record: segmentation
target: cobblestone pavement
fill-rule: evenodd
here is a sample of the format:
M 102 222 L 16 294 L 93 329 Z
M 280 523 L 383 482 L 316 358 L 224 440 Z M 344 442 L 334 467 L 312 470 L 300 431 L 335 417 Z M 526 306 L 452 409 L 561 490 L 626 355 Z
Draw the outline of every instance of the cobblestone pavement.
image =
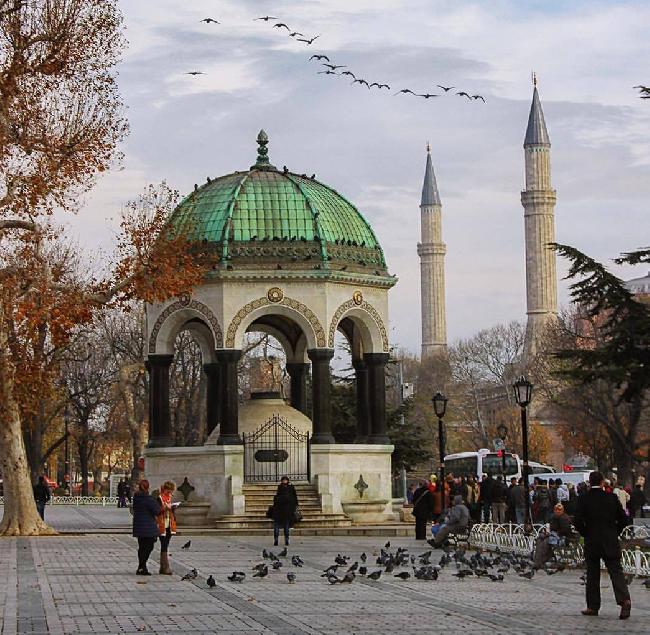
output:
M 261 549 L 270 545 L 269 539 L 202 536 L 193 537 L 190 550 L 179 550 L 185 538 L 173 538 L 171 548 L 175 576 L 136 577 L 136 541 L 127 535 L 95 535 L 0 539 L 0 597 L 3 635 L 19 633 L 279 633 L 283 634 L 424 632 L 469 633 L 647 633 L 650 622 L 650 594 L 637 579 L 632 584 L 633 614 L 628 622 L 619 622 L 608 578 L 603 576 L 603 606 L 600 618 L 582 618 L 584 590 L 575 571 L 549 576 L 540 573 L 530 581 L 509 575 L 502 584 L 482 579 L 456 580 L 447 569 L 437 582 L 405 581 L 386 574 L 377 582 L 359 578 L 352 584 L 331 586 L 319 575 L 338 553 L 351 555 L 354 561 L 363 550 L 374 563 L 381 539 L 349 537 L 308 537 L 292 539 L 289 555 L 299 554 L 306 563 L 301 569 L 292 566 L 289 558 L 279 572 L 271 571 L 266 579 L 252 579 L 251 566 L 261 561 Z M 418 554 L 425 549 L 412 539 L 391 539 L 391 549 L 403 546 Z M 229 583 L 225 577 L 236 569 L 248 573 L 243 585 Z M 180 576 L 195 567 L 200 573 L 194 582 L 181 582 Z M 216 587 L 210 590 L 204 582 L 209 573 L 216 577 Z M 287 583 L 286 571 L 296 571 L 296 584 Z M 149 568 L 157 572 L 155 550 Z
M 118 508 L 113 505 L 104 507 L 92 505 L 75 506 L 71 505 L 46 505 L 45 518 L 48 523 L 58 531 L 67 532 L 88 532 L 92 533 L 99 532 L 123 531 L 130 530 L 132 522 L 132 517 L 126 508 Z M 0 505 L 0 513 L 4 509 Z

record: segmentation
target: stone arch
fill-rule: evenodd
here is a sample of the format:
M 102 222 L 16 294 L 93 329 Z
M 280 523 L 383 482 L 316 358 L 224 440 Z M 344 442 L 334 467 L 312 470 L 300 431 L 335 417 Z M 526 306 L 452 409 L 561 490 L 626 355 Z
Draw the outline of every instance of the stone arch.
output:
M 355 293 L 353 298 L 341 304 L 334 313 L 329 327 L 328 338 L 328 348 L 334 348 L 334 340 L 336 331 L 342 319 L 347 317 L 351 318 L 359 329 L 363 344 L 364 352 L 389 352 L 389 344 L 387 330 L 377 310 L 370 304 Z
M 212 357 L 214 349 L 223 347 L 223 334 L 217 318 L 208 306 L 197 300 L 186 297 L 178 300 L 167 306 L 158 317 L 149 334 L 148 347 L 148 354 L 167 353 L 173 350 L 173 341 L 182 328 L 188 323 L 193 324 L 189 327 L 197 336 L 197 340 L 204 353 L 211 353 L 205 357 L 206 361 Z M 200 328 L 197 324 L 202 324 L 207 331 Z
M 284 297 L 279 289 L 271 289 L 266 297 L 256 299 L 248 303 L 237 312 L 230 323 L 226 333 L 225 348 L 235 348 L 241 346 L 243 335 L 255 319 L 263 315 L 273 314 L 282 315 L 293 321 L 300 326 L 307 341 L 307 348 L 324 348 L 326 344 L 326 338 L 324 329 L 317 317 L 311 309 L 302 303 L 291 298 Z

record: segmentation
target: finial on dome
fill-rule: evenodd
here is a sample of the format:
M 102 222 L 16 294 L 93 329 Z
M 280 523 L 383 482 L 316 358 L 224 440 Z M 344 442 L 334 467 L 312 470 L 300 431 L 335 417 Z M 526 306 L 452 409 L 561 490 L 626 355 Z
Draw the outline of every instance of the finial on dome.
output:
M 426 149 L 427 153 L 430 153 L 430 144 L 428 140 L 426 144 Z
M 531 74 L 533 86 L 536 87 L 537 85 L 537 76 L 535 71 L 532 71 Z
M 268 156 L 268 148 L 266 147 L 269 141 L 267 133 L 262 128 L 257 136 L 258 150 L 258 154 L 256 162 L 254 166 L 251 166 L 251 169 L 276 170 L 275 166 L 270 164 Z

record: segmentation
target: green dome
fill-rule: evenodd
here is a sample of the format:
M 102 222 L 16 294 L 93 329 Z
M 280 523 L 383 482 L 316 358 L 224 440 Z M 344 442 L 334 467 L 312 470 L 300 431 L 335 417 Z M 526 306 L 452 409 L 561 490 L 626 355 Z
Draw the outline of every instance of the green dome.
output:
M 185 232 L 189 238 L 207 243 L 213 247 L 222 261 L 236 268 L 280 267 L 290 269 L 342 269 L 335 264 L 339 261 L 346 270 L 385 275 L 386 267 L 382 250 L 371 227 L 355 207 L 336 191 L 312 178 L 290 172 L 285 167 L 281 172 L 268 163 L 266 144 L 268 139 L 262 130 L 258 136 L 258 161 L 247 171 L 234 173 L 210 180 L 184 199 L 172 214 L 171 223 L 174 228 Z

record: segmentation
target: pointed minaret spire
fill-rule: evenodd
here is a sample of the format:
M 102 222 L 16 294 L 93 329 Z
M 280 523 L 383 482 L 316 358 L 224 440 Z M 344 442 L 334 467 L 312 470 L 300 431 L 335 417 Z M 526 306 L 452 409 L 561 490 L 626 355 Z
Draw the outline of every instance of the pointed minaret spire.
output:
M 422 358 L 437 354 L 444 354 L 447 346 L 444 261 L 446 246 L 442 241 L 441 212 L 441 203 L 432 163 L 429 144 L 427 143 L 427 156 L 420 208 L 421 212 L 421 241 L 418 245 L 417 250 L 420 257 L 421 279 Z
M 533 96 L 524 144 L 525 154 L 525 189 L 521 194 L 521 199 L 524 209 L 526 257 L 527 324 L 526 341 L 526 353 L 529 357 L 533 355 L 549 321 L 557 317 L 557 288 L 556 255 L 550 244 L 555 242 L 555 232 L 554 213 L 556 193 L 551 184 L 550 142 L 538 93 L 536 77 L 533 73 Z
M 436 180 L 433 168 L 430 151 L 430 146 L 427 141 L 427 155 L 425 172 L 421 200 L 421 206 L 426 205 L 441 205 L 441 203 Z

